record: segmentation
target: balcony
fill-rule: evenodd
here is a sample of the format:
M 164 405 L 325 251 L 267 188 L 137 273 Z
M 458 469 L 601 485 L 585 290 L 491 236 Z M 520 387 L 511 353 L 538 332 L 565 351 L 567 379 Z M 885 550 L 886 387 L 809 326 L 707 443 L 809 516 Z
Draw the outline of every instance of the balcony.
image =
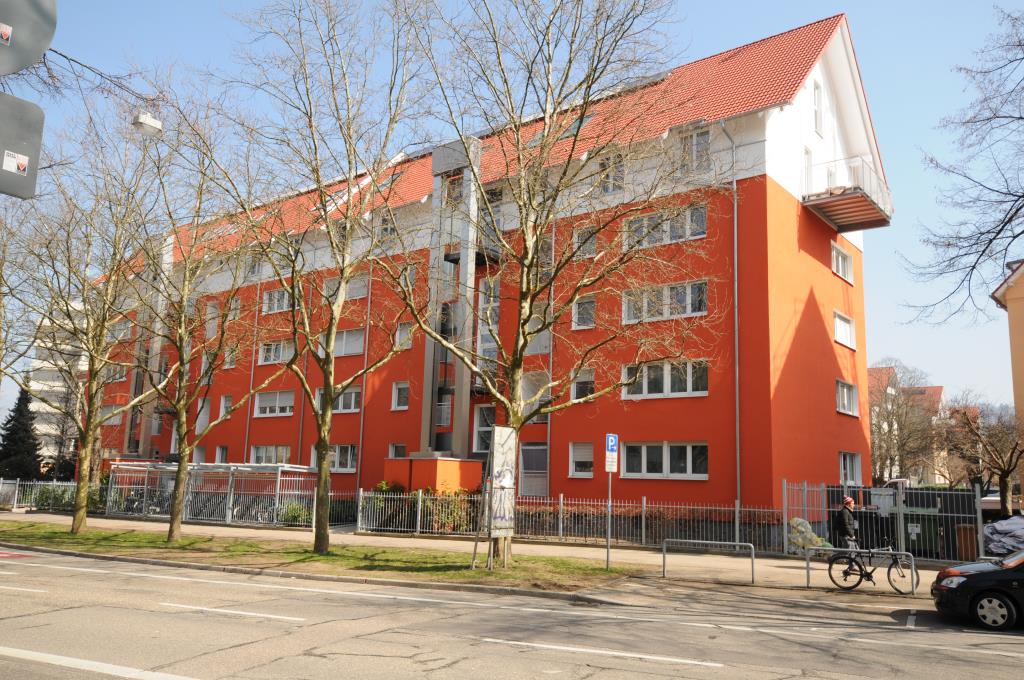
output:
M 477 266 L 482 266 L 489 263 L 495 263 L 499 261 L 501 253 L 500 244 L 492 237 L 488 237 L 484 235 L 480 235 L 477 239 L 476 254 L 476 262 Z M 461 258 L 460 241 L 456 240 L 445 246 L 444 260 L 452 264 L 458 264 Z
M 884 180 L 876 174 L 870 160 L 863 157 L 853 157 L 807 167 L 805 182 L 805 193 L 801 202 L 840 232 L 844 232 L 889 226 L 893 210 L 890 191 Z

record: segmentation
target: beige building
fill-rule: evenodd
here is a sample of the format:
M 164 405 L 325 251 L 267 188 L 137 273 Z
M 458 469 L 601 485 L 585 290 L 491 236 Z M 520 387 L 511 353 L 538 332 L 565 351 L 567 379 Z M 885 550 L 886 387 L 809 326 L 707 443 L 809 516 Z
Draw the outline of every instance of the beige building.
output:
M 1014 400 L 1018 421 L 1024 426 L 1024 260 L 1017 260 L 1007 264 L 1009 274 L 993 293 L 992 297 L 998 305 L 1007 312 L 1010 344 L 1011 365 Z

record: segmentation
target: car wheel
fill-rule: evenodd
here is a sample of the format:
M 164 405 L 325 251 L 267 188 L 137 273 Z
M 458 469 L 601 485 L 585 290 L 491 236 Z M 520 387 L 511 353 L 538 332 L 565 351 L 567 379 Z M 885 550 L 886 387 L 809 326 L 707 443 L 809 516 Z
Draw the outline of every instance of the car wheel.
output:
M 1017 615 L 1016 608 L 1011 600 L 1002 594 L 994 592 L 984 592 L 975 599 L 972 606 L 972 612 L 976 621 L 990 630 L 1005 630 L 1015 626 Z

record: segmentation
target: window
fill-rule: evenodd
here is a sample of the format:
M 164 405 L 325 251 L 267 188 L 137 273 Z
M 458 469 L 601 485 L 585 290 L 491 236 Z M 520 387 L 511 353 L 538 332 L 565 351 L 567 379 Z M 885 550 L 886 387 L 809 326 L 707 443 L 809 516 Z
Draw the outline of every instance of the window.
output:
M 281 465 L 288 464 L 290 456 L 290 446 L 262 445 L 252 446 L 251 461 L 254 464 L 276 464 Z
M 546 372 L 540 371 L 533 371 L 522 374 L 522 397 L 527 410 L 544 407 L 550 404 L 550 395 L 549 378 Z M 542 412 L 529 420 L 530 424 L 547 423 L 550 415 Z
M 195 425 L 195 430 L 199 433 L 209 425 L 210 415 L 210 406 L 209 399 L 204 398 L 199 400 Z
M 604 157 L 599 162 L 599 166 L 600 188 L 602 193 L 607 194 L 618 192 L 623 190 L 625 176 L 623 155 L 615 153 Z
M 596 301 L 595 296 L 591 295 L 578 298 L 573 307 L 572 326 L 573 329 L 585 329 L 594 328 L 596 324 Z
M 682 136 L 682 155 L 680 167 L 683 173 L 700 173 L 710 171 L 710 131 L 705 129 L 695 131 Z
M 392 410 L 407 410 L 409 407 L 409 396 L 410 394 L 409 383 L 405 382 L 397 382 L 393 384 L 392 395 Z
M 858 408 L 857 389 L 855 385 L 847 383 L 841 380 L 836 380 L 836 408 L 838 412 L 853 416 L 858 416 Z
M 527 329 L 532 335 L 525 349 L 525 355 L 532 355 L 548 353 L 550 349 L 550 328 L 539 330 L 546 322 L 547 311 L 546 307 L 534 308 L 534 313 L 527 324 Z
M 232 347 L 225 350 L 222 368 L 225 369 L 231 369 L 236 367 L 238 352 L 237 348 Z
M 367 297 L 369 289 L 369 279 L 367 275 L 359 275 L 351 278 L 347 281 L 346 288 L 346 299 L 358 299 Z
M 840 466 L 840 483 L 843 485 L 862 485 L 860 455 L 856 453 L 841 451 L 839 452 Z
M 256 253 L 249 258 L 246 269 L 246 278 L 252 280 L 261 278 L 263 270 L 263 260 L 261 256 Z
M 834 242 L 831 244 L 832 264 L 832 271 L 843 279 L 852 284 L 853 282 L 853 275 L 852 260 L 851 256 Z
M 503 228 L 503 207 L 504 193 L 501 187 L 484 190 L 483 195 L 484 199 L 479 207 L 480 220 L 485 232 L 480 236 L 491 241 L 496 241 L 496 232 Z
M 389 458 L 408 458 L 407 448 L 405 444 L 393 443 L 389 445 Z
M 233 405 L 233 397 L 230 395 L 223 395 L 220 399 L 220 411 L 219 409 L 220 417 L 222 418 L 229 413 Z
M 699 281 L 627 291 L 623 294 L 623 322 L 627 324 L 707 314 L 707 281 Z
M 341 393 L 336 395 L 332 405 L 332 413 L 355 413 L 359 411 L 361 407 L 361 386 L 351 386 Z M 319 409 L 323 394 L 323 389 L 318 389 L 316 394 L 317 410 Z
M 240 316 L 240 306 L 241 302 L 238 297 L 232 297 L 229 302 L 227 317 L 227 320 L 237 320 Z
M 153 436 L 159 435 L 162 430 L 163 418 L 159 415 L 154 415 L 151 420 L 151 429 L 150 434 Z
M 593 116 L 593 114 L 588 114 L 590 115 L 579 116 L 559 135 L 558 140 L 568 139 L 576 136 L 579 132 Z
M 115 404 L 110 405 L 102 405 L 99 410 L 99 418 L 102 425 L 106 426 L 121 425 L 123 412 L 111 415 L 119 406 Z
M 400 285 L 410 290 L 414 288 L 416 279 L 417 269 L 417 265 L 414 263 L 409 263 L 402 266 L 399 275 L 398 280 Z
M 479 453 L 486 453 L 490 452 L 493 433 L 493 428 L 495 420 L 495 407 L 492 405 L 481 405 L 476 407 L 476 414 L 474 426 L 473 451 Z
M 274 341 L 272 342 L 266 342 L 261 344 L 258 364 L 263 365 L 281 363 L 285 362 L 291 359 L 294 353 L 293 343 L 290 341 Z
M 591 478 L 593 475 L 593 444 L 589 442 L 574 442 L 570 444 L 570 456 L 569 477 L 576 477 Z
M 639 367 L 632 365 L 624 367 L 623 381 L 636 380 L 623 387 L 622 399 L 635 399 L 692 396 L 706 396 L 708 392 L 708 365 L 706 361 L 687 361 L 675 363 L 666 361 L 649 364 Z
M 199 384 L 208 385 L 212 383 L 213 368 L 216 363 L 216 354 L 212 352 L 203 352 L 201 359 L 201 363 L 199 375 Z
M 834 329 L 835 341 L 852 349 L 856 349 L 854 323 L 852 319 L 838 312 L 834 312 Z
M 340 330 L 336 333 L 334 347 L 334 357 L 361 355 L 363 350 L 365 332 L 363 328 L 356 329 Z M 321 335 L 321 344 L 325 341 Z
M 809 195 L 813 193 L 813 157 L 812 152 L 809 148 L 805 148 L 804 153 L 804 194 Z
M 412 324 L 407 322 L 398 324 L 395 334 L 395 348 L 399 350 L 406 350 L 412 348 Z
M 118 342 L 129 339 L 130 335 L 130 329 L 129 320 L 123 319 L 109 324 L 107 330 L 107 338 L 108 342 Z
M 819 82 L 813 82 L 813 98 L 814 120 L 814 128 L 816 133 L 820 136 L 824 133 L 822 132 L 823 122 L 823 98 L 822 87 Z
M 287 416 L 294 413 L 294 391 L 277 391 L 273 392 L 257 393 L 254 416 L 261 417 Z
M 701 443 L 681 443 L 664 441 L 648 443 L 627 443 L 622 446 L 623 454 L 622 477 L 647 478 L 667 478 L 704 480 L 708 479 L 708 445 Z
M 398 233 L 393 216 L 389 210 L 385 208 L 380 213 L 378 219 L 378 238 L 382 239 L 391 239 L 396 237 Z
M 329 465 L 332 472 L 339 472 L 348 473 L 355 472 L 357 461 L 357 446 L 349 444 L 336 444 L 331 446 L 328 455 Z M 314 446 L 311 456 L 311 467 L 315 467 L 316 456 Z
M 579 400 L 591 395 L 595 392 L 594 369 L 584 368 L 579 370 L 574 379 L 572 385 L 572 400 Z
M 196 445 L 193 450 L 193 457 L 192 462 L 198 464 L 206 464 L 206 451 L 204 446 L 200 446 Z
M 269 314 L 285 311 L 291 308 L 291 300 L 290 291 L 282 288 L 265 292 L 263 295 L 263 314 Z
M 449 394 L 441 394 L 437 403 L 437 407 L 435 421 L 435 425 L 441 427 L 449 427 L 451 424 L 452 408 L 452 399 L 453 395 Z
M 707 205 L 693 205 L 679 210 L 678 214 L 668 215 L 661 212 L 654 212 L 632 218 L 625 223 L 625 244 L 628 249 L 649 247 L 704 237 L 707 231 Z
M 214 462 L 218 464 L 223 464 L 227 463 L 228 453 L 228 447 L 223 445 L 216 446 L 215 455 L 216 457 Z
M 125 381 L 127 378 L 128 368 L 126 365 L 112 364 L 106 367 L 104 371 L 104 376 L 105 382 L 111 383 Z
M 598 228 L 594 226 L 577 228 L 573 233 L 573 245 L 575 253 L 574 255 L 575 259 L 580 259 L 594 257 L 597 253 L 597 238 Z

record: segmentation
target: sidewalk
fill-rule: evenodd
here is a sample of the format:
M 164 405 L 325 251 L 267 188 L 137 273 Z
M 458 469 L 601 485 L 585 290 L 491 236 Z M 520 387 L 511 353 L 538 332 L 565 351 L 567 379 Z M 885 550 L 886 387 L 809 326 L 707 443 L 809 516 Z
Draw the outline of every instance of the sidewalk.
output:
M 710 554 L 677 552 L 668 554 L 668 578 L 674 580 L 739 585 L 751 583 L 750 558 Z M 412 548 L 472 553 L 473 540 L 403 536 L 356 535 L 349 531 L 332 531 L 332 544 L 368 547 Z M 311 531 L 305 530 L 264 529 L 237 526 L 188 524 L 183 526 L 183 533 L 190 536 L 273 540 L 311 543 Z M 757 557 L 755 566 L 756 586 L 804 588 L 807 581 L 804 560 L 767 557 Z M 606 558 L 604 546 L 516 542 L 513 548 L 514 554 L 537 556 L 585 559 L 603 562 Z M 662 554 L 655 550 L 620 548 L 613 547 L 611 553 L 612 564 L 637 566 L 654 576 L 661 576 Z M 107 530 L 165 531 L 164 522 L 88 517 L 88 527 Z M 0 512 L 0 520 L 48 523 L 70 525 L 71 516 L 61 514 Z M 824 563 L 811 561 L 811 587 L 832 589 Z M 921 570 L 918 597 L 925 597 L 936 571 Z M 862 587 L 859 591 L 896 595 L 885 581 L 884 568 L 878 571 L 881 581 L 875 589 Z

